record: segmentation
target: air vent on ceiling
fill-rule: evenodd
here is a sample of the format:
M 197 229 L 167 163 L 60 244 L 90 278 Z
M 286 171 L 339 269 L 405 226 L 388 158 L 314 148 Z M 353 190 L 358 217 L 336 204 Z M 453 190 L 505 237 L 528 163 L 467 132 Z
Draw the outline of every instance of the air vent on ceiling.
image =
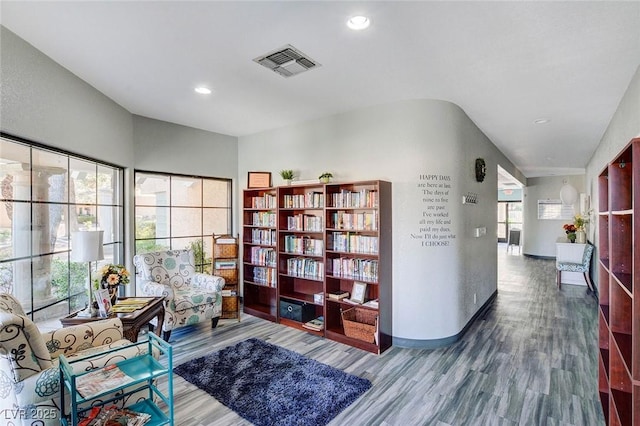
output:
M 282 47 L 252 60 L 285 77 L 290 77 L 301 73 L 321 65 L 307 55 L 290 45 Z

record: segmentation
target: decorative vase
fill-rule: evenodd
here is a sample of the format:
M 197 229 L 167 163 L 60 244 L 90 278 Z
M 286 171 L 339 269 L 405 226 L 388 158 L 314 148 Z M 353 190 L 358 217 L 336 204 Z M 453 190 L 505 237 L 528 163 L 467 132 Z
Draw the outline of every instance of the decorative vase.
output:
M 118 287 L 117 285 L 115 286 L 109 286 L 108 288 L 110 296 L 112 306 L 116 304 L 118 296 Z
M 581 244 L 585 244 L 586 242 L 586 232 L 582 230 L 578 230 L 576 233 L 575 242 Z
M 285 179 L 285 185 L 287 186 L 291 186 L 292 182 L 292 179 Z
M 330 178 L 328 177 L 322 177 L 324 178 L 320 178 L 320 182 L 325 184 L 330 182 Z
M 571 243 L 575 243 L 576 241 L 576 233 L 569 233 L 568 232 L 567 237 Z

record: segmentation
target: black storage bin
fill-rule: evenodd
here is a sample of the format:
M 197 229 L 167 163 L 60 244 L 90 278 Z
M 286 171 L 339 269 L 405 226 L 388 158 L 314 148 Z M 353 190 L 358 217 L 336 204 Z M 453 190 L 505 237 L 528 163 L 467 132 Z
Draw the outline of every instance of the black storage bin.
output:
M 289 319 L 304 323 L 310 321 L 316 317 L 315 312 L 315 305 L 296 301 L 280 300 L 280 317 Z

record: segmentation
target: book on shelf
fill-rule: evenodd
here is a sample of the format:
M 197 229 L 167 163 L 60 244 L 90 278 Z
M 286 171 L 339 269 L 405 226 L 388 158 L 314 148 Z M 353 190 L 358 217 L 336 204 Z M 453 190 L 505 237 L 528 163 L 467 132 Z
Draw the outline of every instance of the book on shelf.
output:
M 237 265 L 237 261 L 236 259 L 233 259 L 229 260 L 216 260 L 214 266 L 215 269 L 236 269 Z
M 221 296 L 224 297 L 230 297 L 238 295 L 236 294 L 238 293 L 234 290 L 227 290 L 223 289 L 221 292 Z
M 220 237 L 215 239 L 215 244 L 236 244 L 236 239 L 234 238 L 224 238 Z
M 361 305 L 363 306 L 378 309 L 379 306 L 378 299 L 371 299 L 373 300 L 366 301 L 366 302 Z
M 326 296 L 330 299 L 339 300 L 347 298 L 350 296 L 350 292 L 340 291 L 337 291 L 333 292 L 328 292 Z
M 318 331 L 322 331 L 324 328 L 324 318 L 321 316 L 314 319 L 303 324 L 303 328 L 304 327 L 311 330 Z
M 76 378 L 76 386 L 77 390 L 83 398 L 88 399 L 94 396 L 102 393 L 122 386 L 134 381 L 134 379 L 124 373 L 117 365 L 113 364 L 103 368 L 97 369 Z
M 354 300 L 350 298 L 345 298 L 341 301 L 354 305 L 362 305 L 362 303 L 358 301 Z

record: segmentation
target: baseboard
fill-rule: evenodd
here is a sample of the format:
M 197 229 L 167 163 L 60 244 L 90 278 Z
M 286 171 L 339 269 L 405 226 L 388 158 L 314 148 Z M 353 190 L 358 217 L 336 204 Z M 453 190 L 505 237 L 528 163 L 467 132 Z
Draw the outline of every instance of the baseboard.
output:
M 463 328 L 460 332 L 452 336 L 439 339 L 431 339 L 421 340 L 393 337 L 393 346 L 404 348 L 417 349 L 434 349 L 451 345 L 459 340 L 476 320 L 485 314 L 496 298 L 498 293 L 497 288 L 495 291 L 483 305 L 472 317 Z

